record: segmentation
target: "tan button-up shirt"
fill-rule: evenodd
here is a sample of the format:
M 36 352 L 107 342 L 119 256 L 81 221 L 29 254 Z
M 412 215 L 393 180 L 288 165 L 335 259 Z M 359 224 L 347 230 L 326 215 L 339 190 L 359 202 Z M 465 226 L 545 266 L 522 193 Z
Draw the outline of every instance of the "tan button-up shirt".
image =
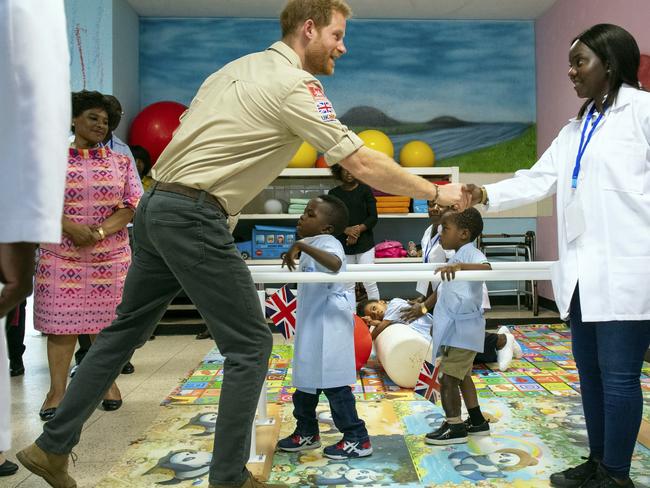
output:
M 276 178 L 287 165 L 304 139 L 324 154 L 328 164 L 336 164 L 364 145 L 357 135 L 339 122 L 329 100 L 325 97 L 321 84 L 314 76 L 303 70 L 297 53 L 286 44 L 278 41 L 264 51 L 245 56 L 228 64 L 205 80 L 188 109 L 181 118 L 181 123 L 169 144 L 160 156 L 152 172 L 153 179 L 163 182 L 172 182 L 207 191 L 217 197 L 229 214 L 236 214 L 263 189 Z

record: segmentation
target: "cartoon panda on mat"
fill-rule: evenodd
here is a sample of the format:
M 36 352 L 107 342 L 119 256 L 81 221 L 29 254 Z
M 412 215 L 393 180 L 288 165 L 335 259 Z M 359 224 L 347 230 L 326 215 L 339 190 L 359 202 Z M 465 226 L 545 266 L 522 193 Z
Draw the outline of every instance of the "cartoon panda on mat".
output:
M 189 421 L 186 425 L 182 426 L 179 430 L 187 429 L 192 428 L 204 428 L 203 432 L 199 433 L 191 434 L 194 436 L 209 436 L 215 433 L 215 429 L 217 417 L 217 412 L 206 412 L 198 414 L 191 419 Z
M 505 448 L 486 455 L 473 455 L 463 451 L 455 452 L 447 456 L 457 473 L 466 478 L 473 481 L 481 481 L 498 478 L 505 478 L 506 476 L 502 471 L 515 471 L 539 464 L 538 460 L 525 451 L 519 449 L 509 448 Z
M 172 451 L 160 459 L 155 467 L 143 474 L 146 475 L 157 473 L 166 473 L 171 470 L 173 474 L 173 479 L 155 483 L 161 485 L 175 485 L 187 480 L 193 480 L 205 476 L 209 471 L 213 453 L 193 450 L 178 450 Z
M 364 485 L 373 484 L 381 480 L 384 476 L 376 471 L 369 469 L 350 468 L 347 464 L 339 463 L 333 463 L 322 467 L 317 474 L 308 475 L 308 481 L 312 486 L 331 485 Z

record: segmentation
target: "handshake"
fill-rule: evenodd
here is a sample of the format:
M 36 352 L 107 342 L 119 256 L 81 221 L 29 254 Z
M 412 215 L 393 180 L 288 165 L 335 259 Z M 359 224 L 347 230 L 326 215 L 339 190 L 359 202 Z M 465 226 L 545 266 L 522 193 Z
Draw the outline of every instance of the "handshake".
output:
M 487 202 L 487 194 L 484 188 L 471 183 L 469 184 L 454 183 L 452 184 L 437 186 L 437 196 L 434 200 L 435 204 L 442 207 L 450 207 L 456 210 L 462 211 L 477 204 Z

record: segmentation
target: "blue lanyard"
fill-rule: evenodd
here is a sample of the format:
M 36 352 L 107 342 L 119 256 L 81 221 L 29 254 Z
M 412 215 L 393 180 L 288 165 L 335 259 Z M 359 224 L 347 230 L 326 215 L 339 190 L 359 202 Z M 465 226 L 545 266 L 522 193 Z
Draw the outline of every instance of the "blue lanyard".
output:
M 578 177 L 580 169 L 581 160 L 596 128 L 603 116 L 605 111 L 605 106 L 592 126 L 585 141 L 585 136 L 590 119 L 591 120 L 596 108 L 595 103 L 590 110 L 588 115 L 586 118 L 581 135 L 580 143 L 572 176 L 571 188 L 576 189 L 577 187 Z
M 429 262 L 429 253 L 438 241 L 441 235 L 437 234 L 434 238 L 430 239 L 429 243 L 427 246 L 424 256 L 424 262 L 427 263 Z

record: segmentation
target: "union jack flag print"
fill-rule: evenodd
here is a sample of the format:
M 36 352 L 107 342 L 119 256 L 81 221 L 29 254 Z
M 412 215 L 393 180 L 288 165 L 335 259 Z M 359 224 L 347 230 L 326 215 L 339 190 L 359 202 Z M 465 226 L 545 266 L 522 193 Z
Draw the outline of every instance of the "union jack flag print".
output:
M 288 340 L 295 335 L 296 319 L 296 307 L 297 305 L 296 298 L 290 290 L 288 285 L 285 285 L 275 293 L 266 299 L 266 314 L 279 329 L 283 336 Z
M 426 399 L 434 403 L 437 403 L 440 392 L 440 384 L 438 380 L 439 370 L 439 364 L 434 368 L 432 364 L 425 360 L 422 366 L 417 383 L 414 389 L 414 392 L 422 396 Z
M 326 122 L 336 120 L 336 115 L 333 108 L 332 104 L 329 100 L 325 99 L 324 101 L 316 101 L 316 107 L 321 116 L 321 119 Z

